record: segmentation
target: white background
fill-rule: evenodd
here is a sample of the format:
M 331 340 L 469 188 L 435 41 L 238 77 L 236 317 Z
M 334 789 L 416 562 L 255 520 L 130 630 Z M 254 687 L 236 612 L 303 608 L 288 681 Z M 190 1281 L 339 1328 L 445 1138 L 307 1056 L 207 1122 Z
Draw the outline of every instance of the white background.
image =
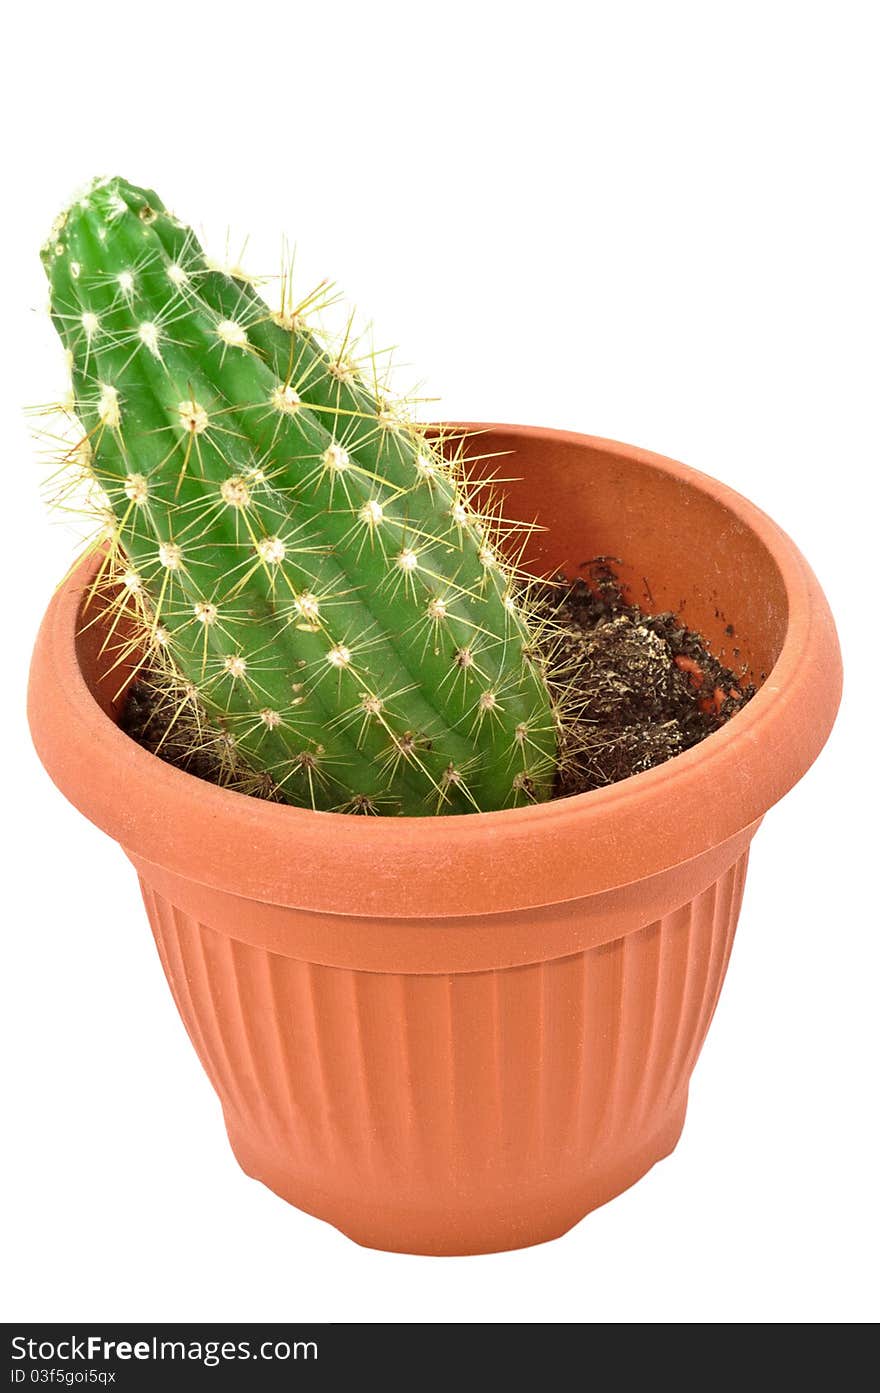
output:
M 869 3 L 481 3 L 200 6 L 84 4 L 24 7 L 4 84 L 2 418 L 4 707 L 4 978 L 6 1318 L 266 1319 L 591 1322 L 844 1322 L 876 1318 L 878 946 L 876 893 L 878 322 L 876 7 Z M 282 230 L 298 243 L 305 280 L 329 274 L 378 320 L 380 341 L 399 343 L 451 417 L 536 422 L 618 437 L 684 460 L 735 485 L 784 525 L 812 561 L 839 620 L 849 688 L 838 725 L 817 766 L 759 833 L 728 983 L 693 1083 L 689 1118 L 679 1150 L 633 1189 L 555 1243 L 516 1254 L 446 1261 L 366 1252 L 239 1174 L 225 1141 L 219 1108 L 174 1013 L 127 862 L 55 792 L 31 751 L 22 712 L 28 652 L 44 605 L 71 557 L 71 537 L 39 505 L 40 472 L 20 408 L 58 393 L 58 356 L 45 320 L 38 248 L 54 215 L 77 186 L 99 171 L 153 185 L 184 218 L 215 228 L 250 229 L 273 258 Z

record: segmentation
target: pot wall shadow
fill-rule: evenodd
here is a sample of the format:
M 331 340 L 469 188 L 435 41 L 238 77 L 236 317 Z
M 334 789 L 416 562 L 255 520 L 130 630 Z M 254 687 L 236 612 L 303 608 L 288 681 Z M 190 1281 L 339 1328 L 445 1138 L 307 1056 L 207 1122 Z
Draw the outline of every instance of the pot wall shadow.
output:
M 658 467 L 655 459 L 605 441 L 591 449 L 578 438 L 546 438 L 501 426 L 475 437 L 465 454 L 500 453 L 495 460 L 474 460 L 470 468 L 476 479 L 496 473 L 504 477 L 505 515 L 543 527 L 529 538 L 523 559 L 529 570 L 542 576 L 561 569 L 571 578 L 585 574 L 585 565 L 597 556 L 610 557 L 629 600 L 654 613 L 670 610 L 709 641 L 713 654 L 738 675 L 759 685 L 779 656 L 788 623 L 788 603 L 784 581 L 773 554 L 759 537 L 721 499 L 694 486 L 703 477 L 691 471 L 685 480 Z

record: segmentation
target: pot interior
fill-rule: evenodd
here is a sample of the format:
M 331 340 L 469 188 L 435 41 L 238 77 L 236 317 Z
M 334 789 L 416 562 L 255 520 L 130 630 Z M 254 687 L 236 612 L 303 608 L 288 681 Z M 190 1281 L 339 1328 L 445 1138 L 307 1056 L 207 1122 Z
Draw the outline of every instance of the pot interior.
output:
M 779 656 L 788 623 L 788 602 L 783 578 L 768 548 L 728 505 L 700 488 L 700 475 L 682 479 L 651 462 L 638 460 L 610 442 L 599 445 L 577 437 L 522 434 L 514 428 L 491 428 L 470 444 L 471 454 L 501 453 L 503 457 L 474 464 L 475 475 L 504 474 L 507 517 L 537 523 L 543 528 L 529 538 L 523 561 L 537 575 L 563 570 L 570 578 L 586 574 L 591 559 L 609 557 L 629 600 L 654 613 L 671 610 L 708 640 L 712 652 L 734 672 L 759 685 Z
M 466 452 L 475 457 L 469 469 L 475 479 L 503 473 L 506 516 L 541 526 L 527 540 L 523 561 L 534 574 L 585 575 L 591 559 L 610 557 L 628 599 L 654 613 L 671 610 L 707 640 L 713 653 L 735 673 L 759 685 L 778 658 L 788 624 L 788 604 L 783 578 L 768 548 L 732 508 L 700 487 L 700 476 L 680 477 L 611 443 L 543 432 L 524 433 L 515 427 L 493 427 L 472 438 Z M 116 720 L 127 686 L 142 660 L 117 620 L 109 650 L 105 648 L 109 625 L 97 611 L 98 600 L 84 617 L 77 639 L 80 666 L 102 708 Z

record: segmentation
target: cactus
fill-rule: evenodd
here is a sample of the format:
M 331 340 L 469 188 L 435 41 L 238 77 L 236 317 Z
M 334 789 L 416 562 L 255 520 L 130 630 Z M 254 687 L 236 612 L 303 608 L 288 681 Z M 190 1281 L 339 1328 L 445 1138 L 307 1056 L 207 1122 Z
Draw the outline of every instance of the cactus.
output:
M 514 566 L 504 555 L 505 536 L 488 508 L 480 509 L 460 467 L 363 377 L 342 346 L 329 349 L 290 300 L 286 281 L 274 314 L 244 275 L 219 271 L 207 261 L 192 231 L 167 212 L 155 194 L 116 179 L 97 183 L 58 220 L 42 256 L 51 287 L 51 313 L 72 365 L 73 407 L 82 432 L 75 453 L 97 485 L 112 528 L 102 579 L 120 613 L 139 616 L 138 642 L 173 678 L 185 703 L 279 799 L 317 809 L 414 815 L 494 809 L 551 795 L 557 724 Z

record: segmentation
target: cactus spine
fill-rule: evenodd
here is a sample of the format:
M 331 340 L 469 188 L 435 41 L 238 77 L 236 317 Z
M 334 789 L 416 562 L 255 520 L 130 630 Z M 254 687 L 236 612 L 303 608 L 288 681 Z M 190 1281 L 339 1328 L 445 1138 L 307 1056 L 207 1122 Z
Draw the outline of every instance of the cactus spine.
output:
M 318 809 L 421 814 L 493 809 L 549 796 L 555 764 L 555 719 L 515 580 L 490 520 L 473 509 L 466 482 L 419 429 L 369 388 L 341 349 L 328 349 L 288 303 L 273 313 L 247 280 L 212 269 L 192 233 L 167 212 L 156 195 L 115 179 L 97 184 L 59 220 L 42 255 L 51 287 L 51 313 L 71 361 L 74 410 L 85 434 L 81 446 L 114 524 L 107 580 L 118 600 L 141 615 L 154 656 L 176 677 L 182 693 L 249 767 L 266 775 L 275 796 Z

